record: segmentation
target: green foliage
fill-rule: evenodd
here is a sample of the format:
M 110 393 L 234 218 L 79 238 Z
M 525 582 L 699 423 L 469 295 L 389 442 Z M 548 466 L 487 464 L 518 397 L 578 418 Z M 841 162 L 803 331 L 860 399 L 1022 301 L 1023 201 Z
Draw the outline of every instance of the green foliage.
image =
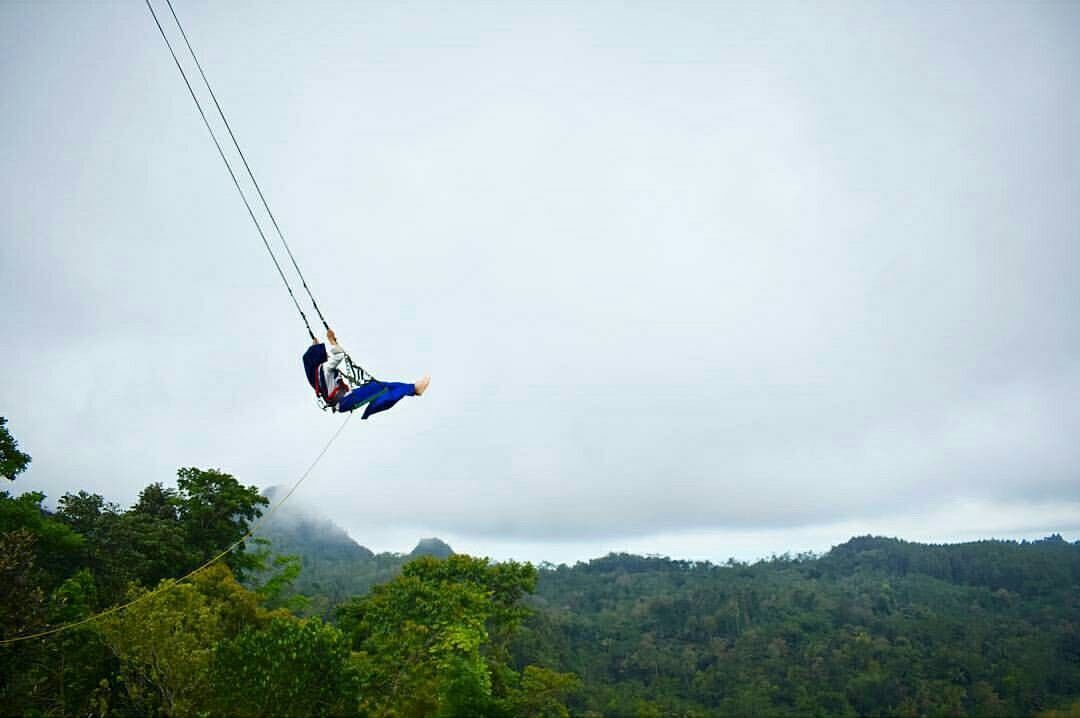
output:
M 751 715 L 786 716 L 1077 716 L 1080 696 L 1080 547 L 1054 535 L 1038 543 L 991 541 L 930 547 L 874 537 L 855 538 L 824 556 L 780 556 L 751 565 L 730 561 L 725 566 L 618 554 L 572 567 L 502 563 L 456 555 L 443 560 L 372 554 L 343 535 L 296 525 L 283 543 L 240 554 L 201 572 L 185 583 L 170 582 L 243 536 L 267 500 L 219 470 L 181 469 L 176 490 L 152 483 L 126 512 L 95 494 L 77 491 L 61 498 L 55 515 L 43 508 L 43 494 L 0 495 L 0 637 L 14 637 L 78 620 L 133 597 L 146 597 L 127 609 L 66 632 L 0 649 L 0 715 L 175 716 L 236 715 L 528 718 Z M 313 609 L 328 615 L 340 596 L 376 585 L 340 608 L 340 628 L 295 616 L 299 585 L 312 594 Z
M 0 491 L 0 635 L 7 639 L 80 619 L 121 602 L 168 577 L 184 574 L 241 537 L 265 500 L 220 471 L 181 470 L 182 490 L 174 491 L 155 484 L 144 490 L 132 510 L 122 511 L 99 496 L 81 491 L 63 496 L 54 515 L 43 509 L 44 494 L 33 492 L 14 498 Z M 0 650 L 0 714 L 146 714 L 187 715 L 207 702 L 197 689 L 205 678 L 205 657 L 213 648 L 214 629 L 231 636 L 254 621 L 259 597 L 243 589 L 223 565 L 200 574 L 192 583 L 179 586 L 104 621 L 42 639 L 22 642 Z M 156 630 L 187 613 L 188 608 L 195 609 L 179 634 Z M 208 581 L 224 569 L 230 580 Z M 210 553 L 212 540 L 228 540 Z M 243 568 L 255 560 L 246 556 L 237 563 Z M 166 618 L 166 624 L 155 623 L 154 618 Z
M 1055 534 L 1037 542 L 985 541 L 942 546 L 917 544 L 893 539 L 868 536 L 854 538 L 837 547 L 819 562 L 818 566 L 825 575 L 838 577 L 851 575 L 861 571 L 877 571 L 901 576 L 924 575 L 955 584 L 985 587 L 991 590 L 1004 590 L 1028 597 L 1044 595 L 1070 583 L 1080 583 L 1080 562 L 1077 558 L 1076 546 L 1065 542 L 1060 535 Z
M 0 625 L 0 637 L 6 638 L 30 632 L 43 624 L 45 613 L 45 595 L 41 573 L 36 566 L 35 546 L 38 536 L 24 527 L 0 534 L 0 605 L 7 607 L 2 614 L 3 621 Z
M 157 712 L 178 717 L 199 715 L 215 705 L 211 669 L 215 645 L 221 640 L 235 636 L 246 626 L 262 626 L 269 618 L 259 609 L 256 596 L 242 587 L 224 564 L 217 564 L 194 576 L 191 581 L 174 585 L 164 581 L 157 593 L 118 613 L 101 620 L 98 624 L 105 641 L 120 663 L 118 680 L 124 701 L 136 712 L 145 715 Z M 134 592 L 132 598 L 139 597 L 145 589 Z
M 31 462 L 31 456 L 18 449 L 18 443 L 6 428 L 7 421 L 5 417 L 0 416 L 0 477 L 14 480 L 18 474 L 24 472 Z
M 6 492 L 0 491 L 0 535 L 22 529 L 30 532 L 34 536 L 33 545 L 36 565 L 44 571 L 43 584 L 50 588 L 58 584 L 62 576 L 74 571 L 79 565 L 79 558 L 85 542 L 79 534 L 48 514 L 41 505 L 46 496 L 39 492 L 27 492 L 14 499 Z
M 534 614 L 512 642 L 515 663 L 538 662 L 582 675 L 586 688 L 569 703 L 579 713 L 593 711 L 607 716 L 666 715 L 768 715 L 772 716 L 937 715 L 1005 716 L 1029 715 L 1042 708 L 1065 703 L 1080 693 L 1080 546 L 1052 537 L 1035 543 L 989 542 L 928 547 L 875 537 L 855 539 L 825 556 L 778 557 L 752 565 L 733 563 L 725 566 L 617 554 L 573 567 L 550 567 L 540 572 Z
M 84 492 L 65 494 L 58 503 L 56 518 L 82 538 L 81 564 L 90 569 L 99 588 L 99 608 L 119 602 L 130 584 L 152 586 L 163 580 L 180 576 L 201 565 L 244 535 L 248 526 L 267 502 L 254 487 L 243 487 L 231 476 L 216 470 L 179 469 L 178 491 L 152 484 L 142 491 L 136 504 L 129 511 L 121 511 L 116 505 L 107 503 L 101 496 Z M 260 560 L 245 553 L 243 544 L 227 557 L 227 562 L 239 573 L 256 568 Z
M 406 565 L 402 575 L 376 588 L 366 598 L 354 600 L 341 610 L 342 627 L 352 635 L 361 681 L 362 704 L 365 714 L 376 716 L 400 715 L 405 717 L 453 714 L 468 707 L 483 711 L 490 698 L 491 685 L 480 650 L 488 636 L 485 624 L 493 611 L 484 579 L 489 567 L 486 561 L 455 555 L 443 562 L 427 556 Z
M 337 606 L 353 596 L 366 594 L 372 587 L 394 578 L 409 559 L 406 555 L 395 553 L 376 554 L 352 540 L 346 532 L 327 520 L 291 511 L 288 505 L 270 517 L 258 528 L 257 541 L 268 541 L 276 554 L 299 557 L 301 571 L 293 583 L 284 589 L 276 600 L 286 602 L 302 596 L 305 604 L 297 609 L 302 615 L 318 616 L 326 620 L 333 619 Z M 264 580 L 260 575 L 248 574 L 253 584 Z M 266 493 L 276 500 L 278 491 L 271 490 Z
M 579 692 L 582 686 L 580 679 L 574 674 L 557 672 L 549 669 L 529 664 L 523 671 L 519 688 L 514 691 L 513 702 L 516 708 L 514 714 L 520 718 L 566 718 L 570 715 L 566 705 L 567 699 Z
M 47 612 L 46 595 L 41 571 L 36 567 L 35 534 L 25 527 L 0 533 L 0 630 L 0 638 L 7 638 L 32 632 L 44 625 Z M 26 711 L 32 704 L 29 697 L 37 681 L 26 668 L 40 657 L 37 647 L 13 646 L 0 649 L 0 706 L 14 714 Z
M 278 600 L 285 602 L 298 598 L 302 598 L 302 606 L 296 606 L 299 613 L 306 616 L 317 616 L 331 621 L 336 615 L 337 607 L 354 596 L 367 594 L 374 586 L 387 582 L 400 574 L 402 568 L 409 560 L 405 554 L 387 552 L 371 556 L 347 557 L 328 555 L 308 545 L 294 541 L 280 543 L 276 535 L 269 533 L 275 551 L 284 551 L 286 555 L 299 557 L 301 572 L 289 587 L 284 588 Z M 250 574 L 252 578 L 258 579 L 258 575 Z M 278 561 L 276 555 L 271 563 Z
M 1059 709 L 1053 709 L 1041 712 L 1037 716 L 1037 718 L 1080 718 L 1080 700 L 1077 700 L 1067 707 Z
M 305 596 L 290 591 L 302 571 L 301 557 L 293 555 L 274 555 L 271 559 L 271 551 L 266 546 L 270 543 L 265 539 L 255 539 L 256 543 L 261 545 L 259 551 L 252 556 L 261 563 L 258 568 L 249 572 L 247 583 L 259 596 L 265 605 L 273 607 L 284 607 L 295 613 L 304 610 L 309 603 L 309 599 Z
M 77 532 L 84 540 L 82 563 L 91 570 L 99 587 L 101 602 L 99 606 L 115 604 L 126 594 L 128 585 L 134 582 L 146 586 L 156 585 L 159 581 L 179 575 L 202 562 L 203 556 L 186 543 L 184 529 L 177 518 L 161 518 L 141 512 L 137 508 L 122 513 L 117 506 L 105 502 L 102 496 L 81 492 L 65 494 L 58 502 L 57 518 Z
M 187 545 L 195 548 L 198 554 L 207 558 L 213 556 L 239 539 L 246 533 L 249 523 L 255 520 L 268 503 L 255 486 L 244 487 L 232 476 L 215 469 L 202 470 L 191 467 L 178 470 L 178 492 L 175 500 L 178 518 L 185 531 Z M 226 560 L 241 576 L 245 570 L 257 569 L 258 561 L 245 555 L 245 545 L 240 545 Z
M 357 685 L 355 672 L 350 663 L 349 642 L 342 632 L 315 619 L 303 621 L 290 617 L 274 617 L 265 629 L 247 628 L 234 638 L 219 642 L 214 657 L 214 687 L 221 711 L 239 718 L 265 716 L 340 716 L 354 713 L 356 709 Z
M 39 712 L 49 715 L 86 714 L 94 700 L 97 683 L 103 676 L 104 648 L 93 632 L 85 629 L 76 629 L 50 642 L 37 641 L 14 644 L 0 649 L 0 715 L 23 715 Z M 39 631 L 54 623 L 78 620 L 88 615 L 94 592 L 93 582 L 88 572 L 80 571 L 54 588 L 56 578 L 38 567 L 36 543 L 40 537 L 28 528 L 21 528 L 0 534 L 0 637 L 9 638 Z
M 34 491 L 14 498 L 0 491 L 0 637 L 5 639 L 40 631 L 53 622 L 68 617 L 81 617 L 85 601 L 78 591 L 90 578 L 85 572 L 69 584 L 64 581 L 78 569 L 85 542 L 79 534 L 51 516 L 42 508 L 43 494 Z M 62 643 L 26 643 L 0 648 L 0 704 L 9 715 L 25 714 L 40 709 L 62 713 L 81 709 L 89 698 L 85 686 L 71 685 L 71 679 L 77 676 L 85 656 L 86 634 L 77 632 Z M 82 671 L 83 676 L 98 676 L 95 666 Z
M 573 677 L 532 670 L 525 682 L 506 662 L 510 637 L 527 614 L 520 599 L 535 586 L 536 571 L 531 565 L 511 562 L 492 565 L 489 561 L 455 554 L 443 560 L 425 556 L 405 565 L 399 577 L 374 588 L 370 595 L 350 602 L 340 610 L 342 627 L 352 636 L 360 676 L 362 713 L 372 716 L 508 716 L 530 711 L 532 715 L 556 715 L 559 698 L 573 687 Z

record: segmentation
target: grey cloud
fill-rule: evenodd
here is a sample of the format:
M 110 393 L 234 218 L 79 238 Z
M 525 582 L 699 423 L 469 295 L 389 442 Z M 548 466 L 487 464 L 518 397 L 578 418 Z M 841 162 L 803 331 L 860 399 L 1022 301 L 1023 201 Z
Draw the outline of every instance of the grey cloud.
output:
M 684 530 L 753 530 L 870 521 L 959 499 L 1029 506 L 1077 501 L 1080 326 L 1075 320 L 1080 240 L 1076 73 L 1080 63 L 1076 7 L 987 3 L 974 6 L 843 4 L 830 8 L 680 4 L 565 8 L 531 5 L 182 5 L 177 6 L 324 310 L 350 350 L 386 379 L 434 375 L 431 392 L 367 423 L 355 422 L 303 491 L 357 537 L 406 525 L 421 533 L 535 542 L 642 536 Z M 0 407 L 36 462 L 18 485 L 51 493 L 87 487 L 121 502 L 183 465 L 219 466 L 259 485 L 291 484 L 336 425 L 314 409 L 297 362 L 307 340 L 148 17 L 133 6 L 0 5 L 1 100 L 0 301 L 8 308 Z

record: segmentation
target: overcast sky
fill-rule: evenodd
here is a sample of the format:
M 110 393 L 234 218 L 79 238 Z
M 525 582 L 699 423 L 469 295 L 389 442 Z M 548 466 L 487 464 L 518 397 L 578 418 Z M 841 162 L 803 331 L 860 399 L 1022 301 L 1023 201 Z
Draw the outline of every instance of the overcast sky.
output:
M 928 541 L 1080 535 L 1080 3 L 340 2 L 175 2 L 175 6 L 302 268 L 343 345 L 380 378 L 409 381 L 430 372 L 431 390 L 365 422 L 355 419 L 298 494 L 374 550 L 409 550 L 419 536 L 439 535 L 461 552 L 567 562 L 621 549 L 717 560 L 827 547 L 867 532 Z M 142 1 L 84 3 L 0 2 L 0 302 L 3 306 L 0 411 L 34 464 L 9 490 L 94 490 L 125 506 L 151 481 L 173 482 L 180 466 L 218 467 L 260 487 L 295 482 L 342 420 L 317 410 L 299 364 L 307 336 Z

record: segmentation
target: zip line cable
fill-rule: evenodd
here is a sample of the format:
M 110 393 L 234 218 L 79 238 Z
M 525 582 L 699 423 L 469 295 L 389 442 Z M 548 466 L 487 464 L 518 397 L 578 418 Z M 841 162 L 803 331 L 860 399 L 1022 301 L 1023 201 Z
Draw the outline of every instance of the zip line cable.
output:
M 303 287 L 325 328 L 329 331 L 329 327 L 305 279 L 278 223 L 268 203 L 225 114 L 210 84 L 206 74 L 188 37 L 176 13 L 171 0 L 166 0 L 169 9 L 207 89 L 249 176 L 285 250 Z
M 288 500 L 320 462 L 340 435 L 352 417 L 350 413 L 308 467 L 285 495 L 267 512 L 261 515 L 251 526 L 245 534 L 225 549 L 202 564 L 177 579 L 163 583 L 159 587 L 125 603 L 117 605 L 86 618 L 34 633 L 0 640 L 0 647 L 20 642 L 45 637 L 85 625 L 143 602 L 166 591 L 191 578 L 218 562 L 254 535 L 258 528 Z
M 150 1 L 145 0 L 147 6 L 161 35 L 164 40 L 205 125 L 250 216 L 283 282 L 313 341 L 316 339 L 305 314 L 296 298 L 290 285 L 243 190 L 225 153 L 182 66 L 166 34 Z

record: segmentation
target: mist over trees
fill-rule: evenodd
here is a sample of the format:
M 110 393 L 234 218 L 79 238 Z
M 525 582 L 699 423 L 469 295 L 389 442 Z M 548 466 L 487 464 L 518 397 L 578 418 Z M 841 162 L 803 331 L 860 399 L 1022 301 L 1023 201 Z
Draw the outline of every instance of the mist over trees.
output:
M 0 715 L 75 716 L 615 716 L 960 716 L 1075 715 L 1080 709 L 1080 546 L 1055 535 L 1036 542 L 985 541 L 939 547 L 870 536 L 854 538 L 823 555 L 780 556 L 754 563 L 717 564 L 619 554 L 572 565 L 505 563 L 456 554 L 440 540 L 422 540 L 410 554 L 373 554 L 314 512 L 279 512 L 253 540 L 183 582 L 174 582 L 243 536 L 269 503 L 268 498 L 219 469 L 179 468 L 174 485 L 151 482 L 125 510 L 84 490 L 63 495 L 49 511 L 42 493 L 0 494 L 0 640 L 6 641 L 84 619 L 128 602 L 131 606 L 50 636 L 0 646 Z M 0 421 L 0 459 L 10 476 L 24 471 L 30 460 Z

